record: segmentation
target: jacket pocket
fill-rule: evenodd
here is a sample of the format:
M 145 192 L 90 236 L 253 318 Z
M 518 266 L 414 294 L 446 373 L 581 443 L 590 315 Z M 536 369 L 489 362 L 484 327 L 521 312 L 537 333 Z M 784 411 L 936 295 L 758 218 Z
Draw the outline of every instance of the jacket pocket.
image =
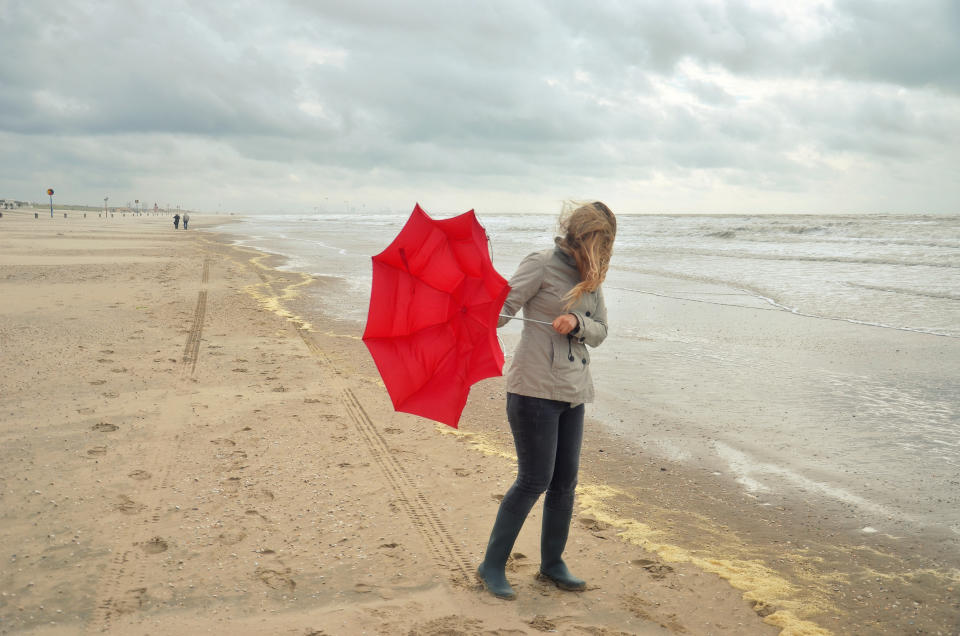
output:
M 556 371 L 564 368 L 567 362 L 566 351 L 564 350 L 565 346 L 563 339 L 556 337 L 550 337 L 551 346 L 550 350 L 551 364 L 551 368 Z
M 552 368 L 557 371 L 568 372 L 572 370 L 578 370 L 590 363 L 590 355 L 586 346 L 575 337 L 551 337 L 552 347 L 551 346 Z
M 576 338 L 572 340 L 572 354 L 574 357 L 574 361 L 570 363 L 578 366 L 587 366 L 590 362 L 590 355 L 589 350 L 585 344 Z

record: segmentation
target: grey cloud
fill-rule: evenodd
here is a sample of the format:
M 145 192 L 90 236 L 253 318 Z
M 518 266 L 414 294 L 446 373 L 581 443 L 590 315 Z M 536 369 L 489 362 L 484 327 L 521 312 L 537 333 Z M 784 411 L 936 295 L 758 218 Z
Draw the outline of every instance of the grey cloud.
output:
M 830 33 L 810 47 L 809 54 L 821 64 L 828 74 L 863 81 L 877 81 L 906 86 L 932 86 L 951 91 L 960 91 L 960 69 L 956 62 L 960 57 L 960 4 L 952 0 L 918 0 L 914 2 L 877 2 L 873 0 L 839 0 L 836 7 L 839 17 Z
M 10 143 L 37 148 L 25 166 L 0 165 L 0 188 L 9 189 L 32 174 L 49 174 L 126 188 L 152 182 L 202 190 L 204 180 L 218 181 L 247 203 L 284 184 L 304 197 L 314 188 L 377 183 L 384 189 L 412 183 L 541 192 L 583 182 L 609 187 L 659 174 L 683 184 L 690 175 L 704 170 L 730 182 L 796 189 L 826 177 L 820 166 L 799 163 L 793 151 L 808 145 L 825 154 L 854 154 L 864 161 L 890 162 L 920 156 L 957 157 L 946 142 L 957 137 L 957 118 L 948 112 L 956 100 L 958 45 L 958 5 L 948 0 L 881 2 L 841 0 L 811 16 L 817 29 L 805 31 L 778 18 L 774 4 L 738 2 L 462 2 L 292 1 L 273 3 L 105 3 L 8 0 L 0 11 L 0 132 Z M 722 80 L 723 75 L 771 88 L 767 96 L 745 99 Z M 673 104 L 661 93 L 665 85 L 684 98 Z M 684 63 L 695 63 L 705 76 L 686 76 Z M 57 143 L 84 150 L 56 154 Z M 798 78 L 814 88 L 791 88 Z

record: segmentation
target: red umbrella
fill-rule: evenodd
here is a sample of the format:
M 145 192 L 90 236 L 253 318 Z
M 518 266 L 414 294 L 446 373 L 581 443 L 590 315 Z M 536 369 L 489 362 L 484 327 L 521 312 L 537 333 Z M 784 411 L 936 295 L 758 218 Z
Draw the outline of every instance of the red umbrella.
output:
M 367 322 L 363 339 L 375 362 L 396 410 L 419 415 L 456 428 L 471 385 L 482 379 L 502 374 L 504 356 L 496 336 L 498 315 L 510 289 L 506 281 L 494 270 L 488 251 L 486 234 L 472 210 L 450 219 L 433 220 L 417 204 L 408 221 L 393 242 L 381 253 L 373 257 L 373 281 Z

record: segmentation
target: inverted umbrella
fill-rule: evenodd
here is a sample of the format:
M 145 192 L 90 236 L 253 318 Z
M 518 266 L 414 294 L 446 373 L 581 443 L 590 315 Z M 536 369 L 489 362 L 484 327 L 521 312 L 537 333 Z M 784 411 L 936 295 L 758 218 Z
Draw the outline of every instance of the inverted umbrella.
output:
M 367 322 L 363 339 L 375 362 L 396 410 L 422 416 L 456 428 L 472 383 L 502 374 L 504 356 L 496 336 L 498 315 L 510 289 L 506 281 L 493 267 L 489 254 L 486 234 L 472 210 L 452 218 L 434 221 L 417 204 L 408 220 L 393 242 L 382 252 L 373 257 L 373 281 Z

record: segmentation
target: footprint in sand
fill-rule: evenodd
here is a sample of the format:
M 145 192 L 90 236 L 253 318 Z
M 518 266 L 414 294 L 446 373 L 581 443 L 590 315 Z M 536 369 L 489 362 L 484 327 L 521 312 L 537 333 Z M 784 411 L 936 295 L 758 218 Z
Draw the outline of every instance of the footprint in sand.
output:
M 752 609 L 761 617 L 766 617 L 776 612 L 777 608 L 769 604 L 762 601 L 755 601 L 752 606 Z
M 106 383 L 106 380 L 100 379 L 98 380 L 90 381 L 89 384 L 94 385 L 102 385 Z
M 110 391 L 112 392 L 103 392 L 102 396 L 109 399 L 113 399 L 119 397 L 119 393 L 118 392 L 114 392 Z
M 87 450 L 87 454 L 90 456 L 101 456 L 106 454 L 107 450 L 107 446 L 96 446 Z
M 102 354 L 107 354 L 107 355 L 115 353 L 113 350 L 106 349 L 99 352 Z
M 144 509 L 145 506 L 133 500 L 129 497 L 125 495 L 119 495 L 117 502 L 113 504 L 113 508 L 125 514 L 130 515 L 136 514 Z
M 292 593 L 296 587 L 296 583 L 290 576 L 290 569 L 286 568 L 282 571 L 262 567 L 258 567 L 254 573 L 255 578 L 266 584 L 270 588 L 287 592 Z
M 146 588 L 141 587 L 128 590 L 119 598 L 115 598 L 111 600 L 110 609 L 117 614 L 127 614 L 135 612 L 141 609 L 144 603 L 146 596 Z
M 557 626 L 544 615 L 535 615 L 528 623 L 530 626 L 538 631 L 547 632 L 553 632 L 557 631 Z
M 428 635 L 451 634 L 484 633 L 482 621 L 457 615 L 449 615 L 415 625 L 410 631 L 411 634 L 423 634 Z
M 236 444 L 234 441 L 227 438 L 217 438 L 209 441 L 216 445 L 220 445 L 235 446 Z
M 656 561 L 647 559 L 636 559 L 629 562 L 633 565 L 641 567 L 650 573 L 653 578 L 658 579 L 662 579 L 674 571 L 672 567 Z
M 119 427 L 113 424 L 106 422 L 101 422 L 91 427 L 93 431 L 102 432 L 112 432 L 118 430 Z
M 634 615 L 644 620 L 657 623 L 663 628 L 674 634 L 683 634 L 688 632 L 685 626 L 680 622 L 678 615 L 671 613 L 664 616 L 658 609 L 659 603 L 654 603 L 641 597 L 636 594 L 621 596 L 621 603 L 624 608 Z
M 146 542 L 138 544 L 142 551 L 148 554 L 156 554 L 164 552 L 169 548 L 168 543 L 159 536 L 155 536 Z
M 146 480 L 151 478 L 153 476 L 147 470 L 137 469 L 128 474 L 128 477 L 138 480 Z
M 235 368 L 231 370 L 234 372 L 242 373 L 246 373 L 249 371 L 245 368 Z
M 455 468 L 453 472 L 454 472 L 454 474 L 461 477 L 465 477 L 470 475 L 471 473 L 469 470 L 461 468 Z
M 580 524 L 586 529 L 592 532 L 600 532 L 609 529 L 610 525 L 589 516 L 581 516 L 579 519 Z
M 397 434 L 402 433 L 402 429 L 393 427 L 389 427 L 385 429 L 384 428 L 384 432 L 390 434 Z
M 269 523 L 270 521 L 256 509 L 249 509 L 245 511 L 245 515 L 259 517 L 263 521 Z
M 98 363 L 110 363 L 114 362 L 113 360 L 104 358 L 102 358 L 97 360 Z
M 226 530 L 218 535 L 217 540 L 224 545 L 234 545 L 244 540 L 247 536 L 246 532 L 242 530 L 237 529 L 233 530 Z
M 126 368 L 115 368 L 111 369 L 111 372 L 116 373 L 124 373 L 128 371 L 128 369 Z

